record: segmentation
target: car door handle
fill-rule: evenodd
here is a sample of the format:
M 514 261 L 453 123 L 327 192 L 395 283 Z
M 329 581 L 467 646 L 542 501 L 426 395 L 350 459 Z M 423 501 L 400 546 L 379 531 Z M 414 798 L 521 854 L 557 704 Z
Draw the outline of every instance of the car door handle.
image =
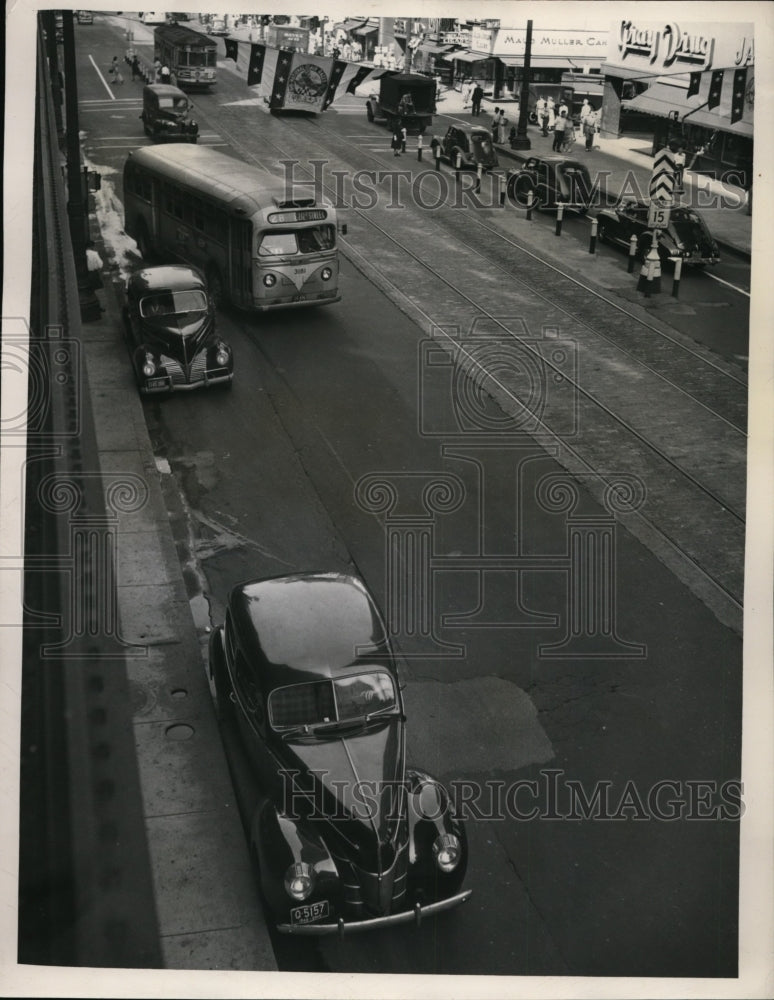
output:
M 229 693 L 229 700 L 233 703 L 231 704 L 237 705 L 237 700 L 235 694 L 232 689 Z

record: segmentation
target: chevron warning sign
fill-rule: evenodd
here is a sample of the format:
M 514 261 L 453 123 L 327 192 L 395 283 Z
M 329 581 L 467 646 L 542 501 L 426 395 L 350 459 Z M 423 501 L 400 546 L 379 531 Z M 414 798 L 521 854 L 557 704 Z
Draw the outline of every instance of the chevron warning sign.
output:
M 668 148 L 664 148 L 655 155 L 654 164 L 649 186 L 649 194 L 651 199 L 670 203 L 672 202 L 675 177 L 675 154 Z

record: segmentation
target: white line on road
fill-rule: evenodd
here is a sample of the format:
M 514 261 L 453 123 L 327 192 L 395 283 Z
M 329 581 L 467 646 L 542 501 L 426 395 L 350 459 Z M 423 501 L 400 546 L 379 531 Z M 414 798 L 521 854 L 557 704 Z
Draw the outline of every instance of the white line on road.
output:
M 706 276 L 731 288 L 743 295 L 749 298 L 751 293 L 716 275 L 709 272 L 705 272 Z
M 93 58 L 93 57 L 90 53 L 89 59 L 108 93 L 110 96 L 111 100 L 115 101 L 115 96 L 111 90 L 108 84 Z

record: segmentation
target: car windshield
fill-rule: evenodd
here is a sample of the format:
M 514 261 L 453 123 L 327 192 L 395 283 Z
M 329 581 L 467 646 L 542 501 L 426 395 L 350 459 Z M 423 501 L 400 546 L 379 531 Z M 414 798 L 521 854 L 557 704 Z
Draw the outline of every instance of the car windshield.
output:
M 273 728 L 279 730 L 364 719 L 368 716 L 387 712 L 397 707 L 394 684 L 391 676 L 382 669 L 347 676 L 288 686 L 274 690 L 269 697 L 269 714 Z
M 155 318 L 197 312 L 204 312 L 207 308 L 207 300 L 204 292 L 198 289 L 190 289 L 178 291 L 166 291 L 146 296 L 140 302 L 140 312 L 143 317 Z
M 291 231 L 274 230 L 263 233 L 259 239 L 258 250 L 259 256 L 281 256 L 314 253 L 332 249 L 335 245 L 335 230 L 333 225 L 322 225 Z
M 173 110 L 177 112 L 183 112 L 187 110 L 188 106 L 188 102 L 186 98 L 182 97 L 161 97 L 159 100 L 159 108 L 166 110 Z

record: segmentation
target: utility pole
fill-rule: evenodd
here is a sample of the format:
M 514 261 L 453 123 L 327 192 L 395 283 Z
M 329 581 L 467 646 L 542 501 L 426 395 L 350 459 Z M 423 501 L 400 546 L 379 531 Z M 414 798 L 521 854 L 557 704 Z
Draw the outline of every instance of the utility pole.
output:
M 517 128 L 517 134 L 512 144 L 512 149 L 531 150 L 531 143 L 527 133 L 527 128 L 529 116 L 529 92 L 531 57 L 532 31 L 533 21 L 528 19 L 524 59 L 522 73 L 519 122 Z

